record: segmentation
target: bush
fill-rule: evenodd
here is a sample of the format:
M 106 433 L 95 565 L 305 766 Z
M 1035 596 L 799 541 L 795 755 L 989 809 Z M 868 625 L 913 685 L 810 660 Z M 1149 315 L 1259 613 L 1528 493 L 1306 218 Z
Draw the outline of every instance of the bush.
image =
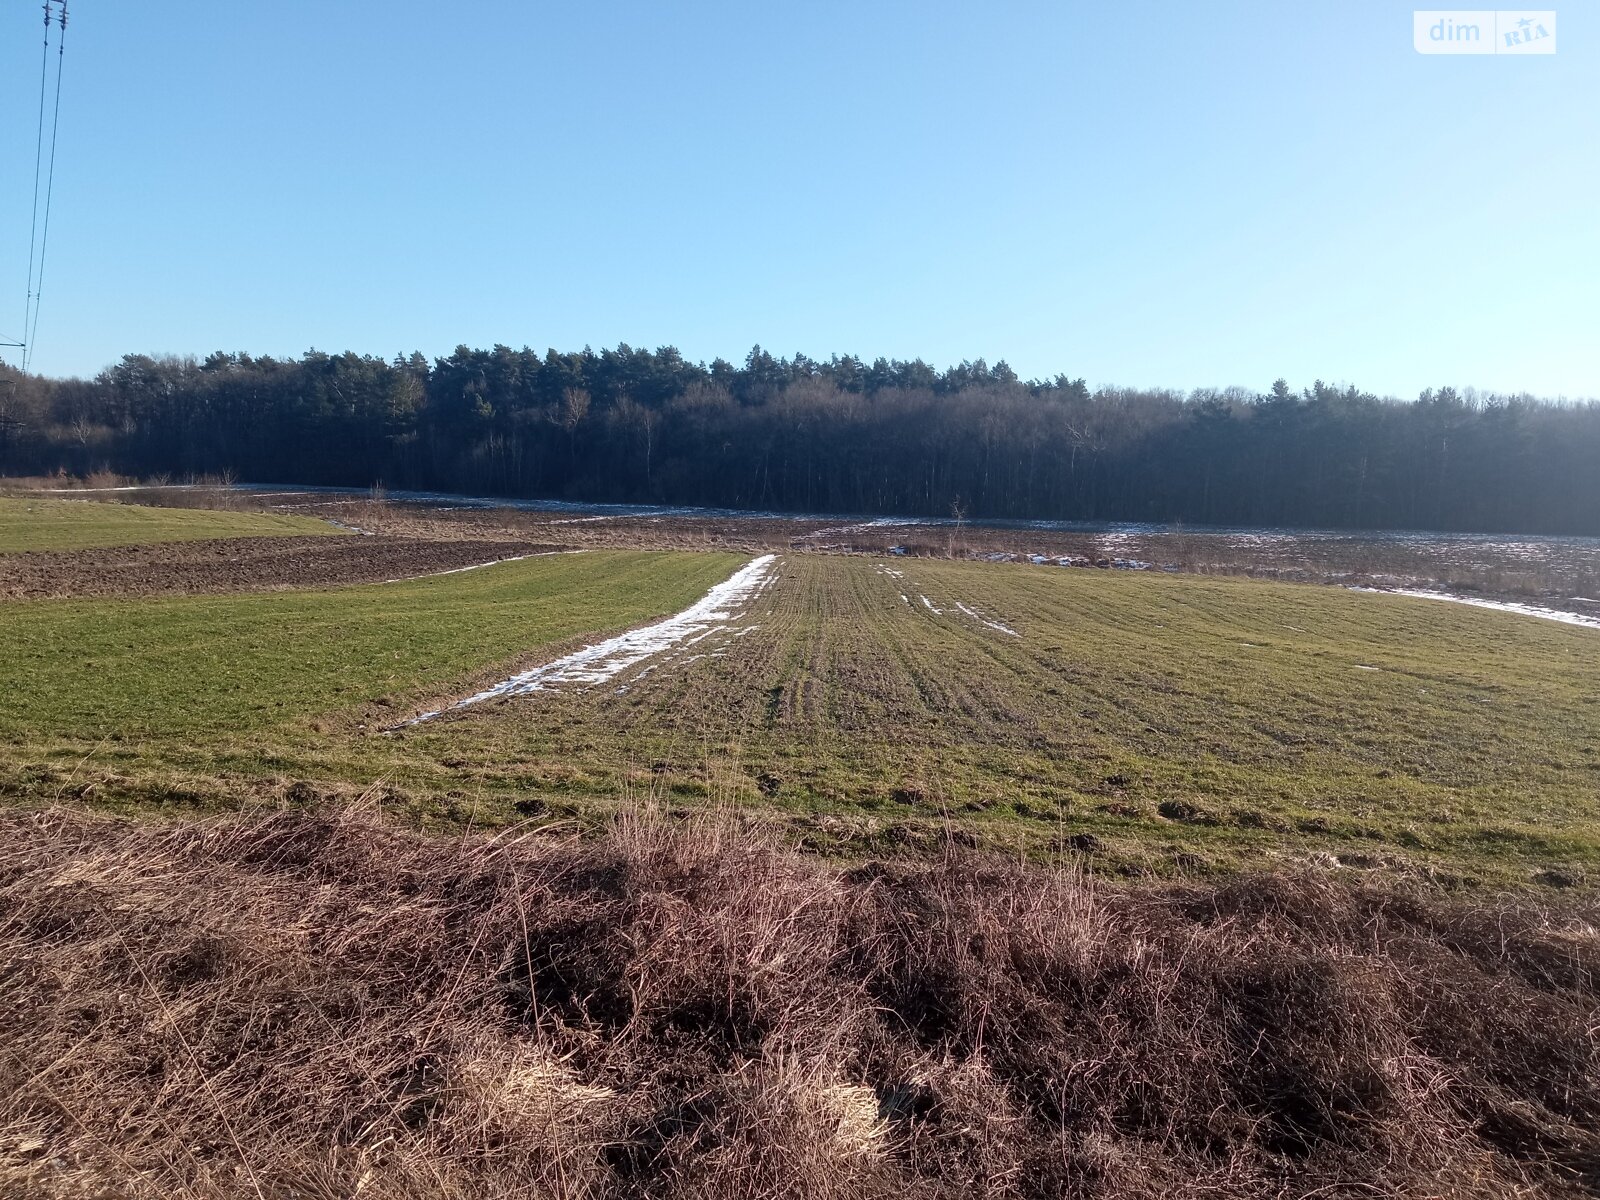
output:
M 629 817 L 595 839 L 528 833 L 436 841 L 314 804 L 263 817 L 157 825 L 62 812 L 0 815 L 0 1192 L 29 1195 L 387 1197 L 1121 1197 L 1333 1195 L 1563 1195 L 1600 1190 L 1600 1099 L 1595 1024 L 1600 946 L 1586 899 L 1555 909 L 1520 900 L 1484 905 L 1303 875 L 1267 876 L 1225 884 L 1110 887 L 1084 877 L 943 849 L 941 860 L 828 867 L 728 825 Z

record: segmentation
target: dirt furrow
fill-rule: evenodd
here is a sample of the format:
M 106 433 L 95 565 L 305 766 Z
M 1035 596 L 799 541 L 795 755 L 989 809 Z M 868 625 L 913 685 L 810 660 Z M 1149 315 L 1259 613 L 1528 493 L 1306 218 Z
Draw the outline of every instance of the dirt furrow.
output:
M 433 540 L 378 535 L 367 537 L 305 537 L 235 538 L 70 551 L 39 551 L 0 556 L 0 597 L 24 599 L 66 597 L 208 594 L 385 582 L 449 571 L 565 548 L 523 541 Z

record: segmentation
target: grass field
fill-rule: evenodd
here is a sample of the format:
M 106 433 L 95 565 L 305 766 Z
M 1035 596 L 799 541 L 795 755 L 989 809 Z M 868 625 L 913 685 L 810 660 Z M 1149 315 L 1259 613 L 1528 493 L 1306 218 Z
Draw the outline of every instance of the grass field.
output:
M 540 695 L 417 729 L 394 765 L 450 761 L 449 777 L 501 795 L 610 797 L 628 789 L 733 799 L 819 818 L 819 828 L 848 836 L 889 834 L 903 817 L 953 818 L 994 836 L 1044 840 L 1064 830 L 1237 861 L 1284 845 L 1356 847 L 1347 857 L 1551 861 L 1591 860 L 1600 844 L 1600 645 L 1591 632 L 1396 598 L 1228 580 L 1108 574 L 914 560 L 892 566 L 858 558 L 789 556 L 779 585 L 757 601 L 754 632 L 730 641 L 721 656 L 664 665 L 618 694 Z
M 434 696 L 491 664 L 511 665 L 519 656 L 585 633 L 622 628 L 682 607 L 739 564 L 737 557 L 606 552 L 549 556 L 401 583 L 251 597 L 223 596 L 137 601 L 29 601 L 5 606 L 9 638 L 0 647 L 0 674 L 10 695 L 23 699 L 0 710 L 0 739 L 54 736 L 77 742 L 104 738 L 161 745 L 196 745 L 334 713 L 377 699 L 400 705 Z
M 151 507 L 77 500 L 0 497 L 0 554 L 39 550 L 70 550 L 231 537 L 335 535 L 341 532 L 323 521 L 294 515 Z
M 1073 836 L 1129 869 L 1241 864 L 1280 854 L 1335 853 L 1354 865 L 1393 865 L 1511 878 L 1593 860 L 1600 846 L 1600 641 L 1592 631 L 1417 600 L 1256 582 L 967 563 L 785 555 L 774 584 L 722 635 L 648 661 L 603 686 L 555 690 L 475 707 L 399 733 L 378 732 L 398 719 L 576 647 L 579 636 L 617 630 L 684 607 L 743 561 L 735 556 L 589 551 L 405 584 L 327 592 L 135 602 L 32 602 L 7 606 L 0 681 L 12 698 L 0 716 L 10 788 L 46 799 L 86 784 L 104 796 L 219 796 L 299 778 L 361 787 L 379 780 L 423 817 L 495 823 L 532 812 L 607 810 L 650 793 L 670 804 L 734 804 L 781 814 L 823 846 L 876 849 L 935 836 L 948 821 L 973 836 L 1043 848 Z

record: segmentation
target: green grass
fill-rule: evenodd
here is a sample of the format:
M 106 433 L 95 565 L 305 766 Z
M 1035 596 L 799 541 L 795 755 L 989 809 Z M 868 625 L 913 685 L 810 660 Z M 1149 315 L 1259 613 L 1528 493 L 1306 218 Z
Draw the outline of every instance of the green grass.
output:
M 706 797 L 782 809 L 816 826 L 878 837 L 908 820 L 959 821 L 994 838 L 1040 842 L 1065 829 L 1240 863 L 1287 846 L 1399 861 L 1473 863 L 1488 871 L 1537 862 L 1593 861 L 1600 852 L 1600 642 L 1593 631 L 1419 600 L 1247 581 L 921 561 L 896 563 L 904 579 L 879 573 L 866 559 L 790 556 L 782 583 L 757 602 L 756 631 L 727 643 L 722 657 L 664 666 L 617 694 L 545 695 L 409 732 L 389 760 L 396 776 L 423 790 L 466 784 L 489 794 L 600 802 L 632 789 L 687 803 Z M 960 613 L 956 601 L 1021 633 L 1014 638 Z
M 380 780 L 423 816 L 494 822 L 535 810 L 598 811 L 651 793 L 669 804 L 732 803 L 777 813 L 825 844 L 880 847 L 958 823 L 983 838 L 1043 848 L 1059 833 L 1090 832 L 1108 843 L 1107 862 L 1161 867 L 1180 852 L 1223 867 L 1321 851 L 1409 870 L 1445 869 L 1486 878 L 1526 878 L 1541 866 L 1600 859 L 1600 636 L 1590 630 L 1422 600 L 1240 580 L 984 564 L 787 555 L 778 582 L 755 601 L 740 636 L 716 637 L 590 691 L 554 691 L 478 707 L 395 735 L 374 732 L 397 717 L 565 650 L 575 635 L 615 630 L 682 608 L 742 562 L 737 556 L 587 552 L 399 585 L 326 592 L 146 601 L 13 603 L 1 610 L 9 636 L 0 643 L 0 743 L 12 791 L 56 795 L 71 781 L 107 779 L 108 795 L 154 792 L 174 780 L 200 798 L 302 778 L 360 787 Z M 1020 633 L 1016 638 L 960 612 L 957 602 Z
M 334 535 L 342 532 L 320 520 L 292 515 L 152 507 L 78 500 L 0 497 L 0 553 L 40 550 L 71 550 L 232 537 Z
M 0 644 L 0 686 L 10 701 L 0 710 L 0 742 L 34 746 L 80 746 L 105 741 L 171 762 L 226 753 L 258 736 L 270 747 L 328 716 L 336 722 L 376 700 L 397 716 L 407 707 L 456 688 L 486 669 L 492 674 L 575 636 L 624 628 L 683 607 L 740 563 L 739 557 L 619 551 L 541 557 L 404 583 L 261 595 L 107 601 L 28 601 L 4 606 L 7 636 Z M 127 757 L 128 749 L 112 749 L 105 758 Z

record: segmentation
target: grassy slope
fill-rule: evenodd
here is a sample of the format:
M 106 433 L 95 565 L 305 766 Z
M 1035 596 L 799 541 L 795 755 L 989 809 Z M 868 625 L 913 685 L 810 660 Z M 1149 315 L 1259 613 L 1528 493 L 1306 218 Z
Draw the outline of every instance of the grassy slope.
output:
M 338 592 L 133 603 L 41 603 L 9 606 L 0 681 L 12 701 L 0 714 L 12 785 L 47 798 L 97 772 L 386 781 L 418 796 L 421 811 L 495 820 L 543 803 L 604 807 L 648 789 L 688 802 L 706 798 L 780 807 L 828 838 L 880 839 L 955 817 L 987 836 L 1045 845 L 1058 831 L 1095 833 L 1120 854 L 1161 864 L 1178 851 L 1236 863 L 1281 850 L 1327 849 L 1522 878 L 1538 866 L 1600 856 L 1600 639 L 1591 631 L 1417 600 L 1243 581 L 924 561 L 897 562 L 898 579 L 860 558 L 790 556 L 751 616 L 758 628 L 697 660 L 663 664 L 626 690 L 536 695 L 388 737 L 362 731 L 483 677 L 477 668 L 584 632 L 623 627 L 684 606 L 736 566 L 737 557 L 600 553 L 540 560 L 412 584 Z M 1021 632 L 1013 638 L 959 613 L 956 601 Z M 392 709 L 361 708 L 384 694 Z
M 291 515 L 151 507 L 77 500 L 0 497 L 0 553 L 40 550 L 67 550 L 245 536 L 299 536 L 341 533 L 321 520 Z
M 422 764 L 450 760 L 428 786 L 471 784 L 506 795 L 609 797 L 628 785 L 779 805 L 871 829 L 911 816 L 968 818 L 993 834 L 1047 839 L 1061 827 L 1239 858 L 1288 844 L 1473 861 L 1593 859 L 1600 849 L 1600 639 L 1591 631 L 1418 600 L 1242 581 L 920 561 L 898 564 L 905 578 L 880 574 L 868 560 L 790 556 L 782 584 L 759 601 L 756 632 L 728 643 L 724 657 L 658 669 L 623 695 L 545 696 L 411 733 L 392 768 L 428 780 Z M 956 601 L 1021 633 L 1013 638 L 959 613 Z
M 10 700 L 0 711 L 0 737 L 12 769 L 73 758 L 92 750 L 95 768 L 155 767 L 201 768 L 236 759 L 259 768 L 277 764 L 302 738 L 319 736 L 324 714 L 335 713 L 339 740 L 348 741 L 355 721 L 347 714 L 375 698 L 403 707 L 449 691 L 485 670 L 496 676 L 521 657 L 592 632 L 620 629 L 684 607 L 743 561 L 737 556 L 617 552 L 542 557 L 405 583 L 256 596 L 194 597 L 139 601 L 53 601 L 12 603 L 4 608 L 8 636 L 0 642 L 0 687 Z

